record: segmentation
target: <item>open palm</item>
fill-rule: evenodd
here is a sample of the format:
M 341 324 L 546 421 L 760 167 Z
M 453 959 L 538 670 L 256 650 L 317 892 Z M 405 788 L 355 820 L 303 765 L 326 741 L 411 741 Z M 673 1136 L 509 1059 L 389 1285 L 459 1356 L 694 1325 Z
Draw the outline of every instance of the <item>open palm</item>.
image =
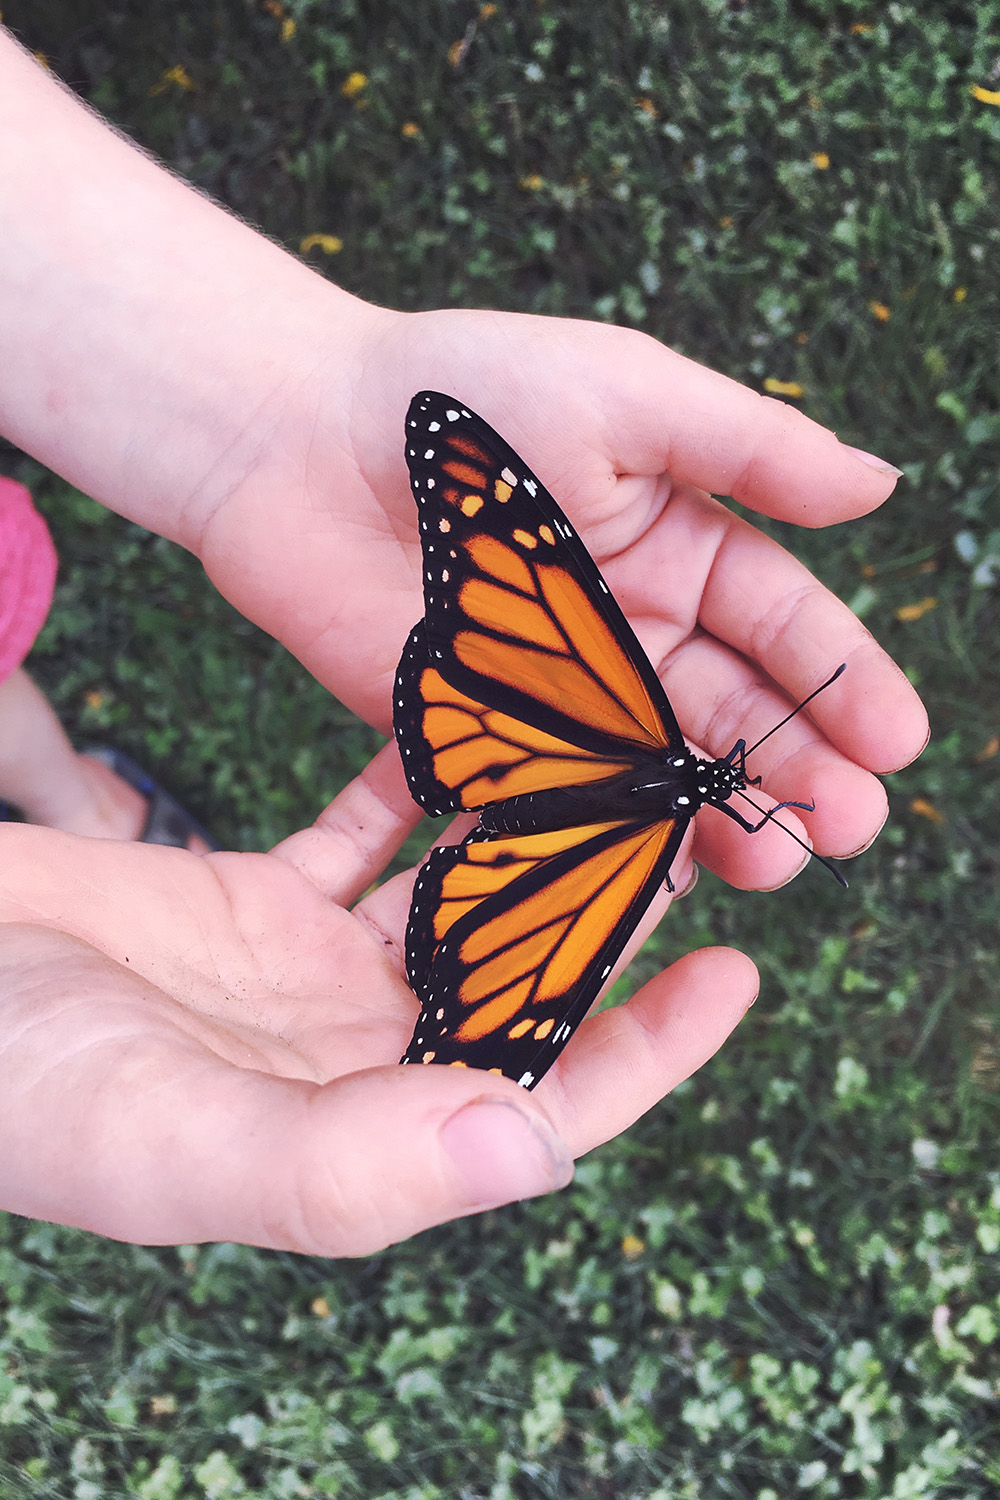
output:
M 754 997 L 756 975 L 749 961 L 725 949 L 693 955 L 650 984 L 627 1008 L 591 1019 L 534 1098 L 505 1079 L 468 1070 L 397 1067 L 417 1010 L 401 972 L 400 949 L 410 878 L 400 876 L 346 910 L 383 866 L 415 820 L 391 746 L 327 810 L 317 824 L 266 854 L 191 855 L 187 851 L 93 840 L 10 824 L 2 830 L 6 869 L 17 877 L 0 881 L 0 970 L 6 999 L 0 1031 L 0 1066 L 5 1104 L 0 1120 L 0 1199 L 13 1210 L 147 1243 L 226 1238 L 329 1255 L 370 1251 L 444 1219 L 560 1185 L 571 1175 L 571 1158 L 623 1128 L 714 1051 Z

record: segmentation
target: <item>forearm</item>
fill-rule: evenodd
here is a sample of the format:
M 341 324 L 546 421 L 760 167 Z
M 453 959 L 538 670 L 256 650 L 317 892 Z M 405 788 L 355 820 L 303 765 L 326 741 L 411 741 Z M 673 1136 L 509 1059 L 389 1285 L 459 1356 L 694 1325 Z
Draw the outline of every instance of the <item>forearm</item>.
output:
M 276 431 L 286 411 L 299 426 L 309 418 L 302 387 L 315 377 L 324 350 L 338 350 L 342 359 L 323 371 L 325 406 L 339 375 L 347 379 L 351 346 L 363 339 L 376 310 L 341 291 L 175 178 L 93 116 L 0 30 L 0 330 L 0 431 L 108 506 L 195 550 L 214 507 L 256 466 L 269 444 L 296 445 L 299 433 Z

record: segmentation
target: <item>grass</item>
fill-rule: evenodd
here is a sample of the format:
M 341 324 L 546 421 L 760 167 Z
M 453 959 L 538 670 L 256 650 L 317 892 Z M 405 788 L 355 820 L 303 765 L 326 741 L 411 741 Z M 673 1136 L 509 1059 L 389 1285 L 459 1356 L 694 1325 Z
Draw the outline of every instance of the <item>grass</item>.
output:
M 708 941 L 736 942 L 762 966 L 762 999 L 723 1054 L 634 1130 L 581 1163 L 575 1186 L 559 1197 L 442 1228 L 362 1263 L 308 1261 L 226 1245 L 150 1252 L 11 1217 L 0 1221 L 0 1475 L 5 1495 L 61 1500 L 340 1496 L 347 1500 L 534 1500 L 539 1497 L 965 1500 L 996 1495 L 1000 1325 L 998 1120 L 996 671 L 1000 434 L 997 388 L 1000 109 L 969 91 L 998 89 L 1000 5 L 684 0 L 670 6 L 602 0 L 594 6 L 316 3 L 109 4 L 84 16 L 69 0 L 6 5 L 4 19 L 102 110 L 187 175 L 294 249 L 310 234 L 337 235 L 343 250 L 308 255 L 356 293 L 397 306 L 486 305 L 631 322 L 760 389 L 767 378 L 799 383 L 806 411 L 906 469 L 897 497 L 876 518 L 824 533 L 771 528 L 855 607 L 927 696 L 935 737 L 918 764 L 887 779 L 893 817 L 843 895 L 817 871 L 775 896 L 733 894 L 708 877 L 668 920 L 635 975 Z M 108 515 L 13 453 L 4 466 L 29 480 L 60 537 L 60 595 L 32 664 L 79 738 L 112 736 L 154 765 L 232 842 L 261 848 L 308 819 L 377 743 L 270 642 L 217 599 L 190 558 Z M 368 81 L 350 97 L 341 88 L 354 71 Z

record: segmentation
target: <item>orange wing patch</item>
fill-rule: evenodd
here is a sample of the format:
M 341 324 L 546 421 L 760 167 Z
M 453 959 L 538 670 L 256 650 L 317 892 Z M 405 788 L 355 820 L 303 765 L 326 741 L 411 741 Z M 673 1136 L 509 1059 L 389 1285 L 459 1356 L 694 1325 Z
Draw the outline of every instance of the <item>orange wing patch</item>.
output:
M 592 729 L 657 751 L 667 747 L 662 720 L 630 658 L 579 582 L 563 566 L 528 562 L 513 547 L 483 533 L 464 546 L 476 570 L 459 586 L 458 601 L 469 627 L 457 629 L 452 643 L 458 661 L 479 675 L 498 680 Z M 515 530 L 513 535 L 528 550 L 539 546 L 535 537 Z
M 619 824 L 499 838 L 465 846 L 465 858 L 444 876 L 434 928 L 439 943 L 459 919 L 491 897 L 505 891 L 508 899 L 461 938 L 456 953 L 462 977 L 453 997 L 467 1013 L 453 1031 L 454 1042 L 477 1041 L 514 1022 L 509 1034 L 523 1037 L 533 1030 L 536 1040 L 544 1040 L 560 1015 L 565 998 L 585 981 L 597 955 L 623 925 L 654 873 L 675 826 L 671 820 L 641 827 Z M 580 857 L 550 881 L 520 897 L 511 883 L 529 870 L 578 847 Z M 618 828 L 621 835 L 610 841 L 604 836 Z M 594 1000 L 606 976 L 594 987 Z
M 536 834 L 520 835 L 480 842 L 471 842 L 464 846 L 461 860 L 452 866 L 442 881 L 440 904 L 434 918 L 434 941 L 440 942 L 457 919 L 486 899 L 506 889 L 512 882 L 545 861 L 572 848 L 584 839 L 583 831 L 578 828 Z M 606 832 L 613 824 L 587 827 L 586 836 Z
M 462 807 L 472 810 L 511 796 L 552 788 L 605 780 L 624 771 L 629 763 L 598 757 L 501 711 L 490 709 L 449 685 L 435 668 L 426 668 L 420 676 L 420 691 L 423 702 L 422 734 L 432 749 L 433 771 L 439 782 L 456 793 Z

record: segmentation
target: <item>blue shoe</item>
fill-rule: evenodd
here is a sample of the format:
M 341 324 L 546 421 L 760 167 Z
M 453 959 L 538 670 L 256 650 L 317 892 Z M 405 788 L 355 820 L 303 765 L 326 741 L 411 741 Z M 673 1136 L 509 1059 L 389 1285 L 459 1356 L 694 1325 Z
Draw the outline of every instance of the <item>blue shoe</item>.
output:
M 146 820 L 138 841 L 150 844 L 187 848 L 192 835 L 201 839 L 211 851 L 219 851 L 223 847 L 192 814 L 188 811 L 148 773 L 124 751 L 105 746 L 84 746 L 80 752 L 99 761 L 110 769 L 148 801 Z

